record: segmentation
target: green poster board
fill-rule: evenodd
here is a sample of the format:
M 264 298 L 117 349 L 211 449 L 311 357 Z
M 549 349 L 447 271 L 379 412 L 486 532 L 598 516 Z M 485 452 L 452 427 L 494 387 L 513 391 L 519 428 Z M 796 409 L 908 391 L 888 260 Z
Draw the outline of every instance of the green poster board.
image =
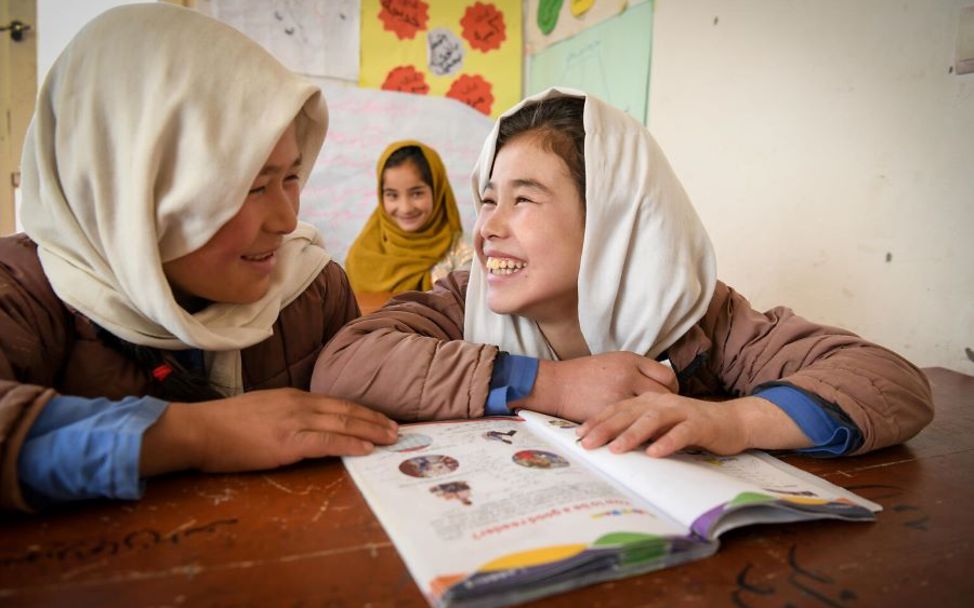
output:
M 644 124 L 646 120 L 652 41 L 653 2 L 649 1 L 630 8 L 617 16 L 597 24 L 566 40 L 561 41 L 528 58 L 526 96 L 557 85 L 585 90 L 622 109 Z

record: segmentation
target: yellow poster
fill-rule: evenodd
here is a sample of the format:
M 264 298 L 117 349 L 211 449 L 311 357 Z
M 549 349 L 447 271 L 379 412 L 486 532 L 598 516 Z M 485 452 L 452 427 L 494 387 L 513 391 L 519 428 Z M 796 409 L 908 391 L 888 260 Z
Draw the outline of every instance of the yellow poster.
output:
M 452 97 L 489 116 L 495 117 L 521 100 L 522 74 L 522 0 L 362 0 L 360 86 L 420 94 Z

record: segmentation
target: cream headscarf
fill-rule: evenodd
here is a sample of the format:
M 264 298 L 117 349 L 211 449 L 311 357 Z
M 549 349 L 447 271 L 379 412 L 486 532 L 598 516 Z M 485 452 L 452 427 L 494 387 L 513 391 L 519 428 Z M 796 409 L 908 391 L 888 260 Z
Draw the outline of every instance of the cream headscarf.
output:
M 284 240 L 267 295 L 249 305 L 213 304 L 193 315 L 178 305 L 161 266 L 202 246 L 241 208 L 253 180 L 284 131 L 295 121 L 302 158 L 301 185 L 306 181 L 325 137 L 327 109 L 318 87 L 288 71 L 262 48 L 231 27 L 187 9 L 158 3 L 118 7 L 100 15 L 77 34 L 52 67 L 40 92 L 35 114 L 26 136 L 22 162 L 24 201 L 22 212 L 25 231 L 36 242 L 45 273 L 59 298 L 120 338 L 136 344 L 165 349 L 199 348 L 210 352 L 209 378 L 232 394 L 242 391 L 239 350 L 268 338 L 281 309 L 307 288 L 329 260 L 315 228 L 303 223 Z
M 716 263 L 711 243 L 683 188 L 650 133 L 632 117 L 592 96 L 572 89 L 551 89 L 526 99 L 501 116 L 484 145 L 473 175 L 474 200 L 478 210 L 491 173 L 500 122 L 530 102 L 563 96 L 584 97 L 586 216 L 578 284 L 578 313 L 582 334 L 592 354 L 623 350 L 655 358 L 686 333 L 706 312 L 716 283 Z M 466 298 L 464 338 L 469 341 L 497 345 L 504 351 L 548 359 L 555 359 L 536 323 L 523 317 L 494 314 L 486 304 L 487 284 L 480 264 L 473 264 Z

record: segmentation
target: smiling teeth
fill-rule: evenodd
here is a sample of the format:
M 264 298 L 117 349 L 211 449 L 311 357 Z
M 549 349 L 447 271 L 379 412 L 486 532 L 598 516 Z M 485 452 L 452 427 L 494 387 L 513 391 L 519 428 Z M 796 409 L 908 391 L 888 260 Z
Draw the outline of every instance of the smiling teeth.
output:
M 486 264 L 487 271 L 492 274 L 505 275 L 509 275 L 519 271 L 527 266 L 526 262 L 517 261 L 512 259 L 488 257 Z
M 267 253 L 267 254 L 252 256 L 243 256 L 244 259 L 250 261 L 262 261 L 269 258 L 274 253 Z

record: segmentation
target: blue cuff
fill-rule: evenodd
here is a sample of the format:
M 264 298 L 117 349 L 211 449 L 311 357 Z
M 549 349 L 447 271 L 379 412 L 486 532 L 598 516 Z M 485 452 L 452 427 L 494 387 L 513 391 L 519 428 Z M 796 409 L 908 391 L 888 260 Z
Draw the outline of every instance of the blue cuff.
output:
M 18 460 L 18 475 L 29 496 L 44 502 L 58 502 L 100 497 L 134 499 L 141 497 L 144 488 L 139 476 L 140 453 L 143 434 L 164 412 L 169 403 L 152 397 L 129 397 L 117 402 L 102 398 L 90 399 L 59 395 L 48 402 L 29 431 Z
M 510 415 L 509 403 L 528 396 L 533 388 L 538 372 L 539 360 L 532 357 L 499 353 L 495 359 L 489 389 L 488 397 L 485 406 L 485 416 L 491 416 Z
M 794 450 L 799 453 L 821 457 L 838 456 L 846 453 L 853 446 L 859 444 L 860 430 L 854 426 L 839 420 L 800 389 L 788 386 L 777 385 L 766 389 L 759 390 L 753 394 L 773 403 L 784 411 L 813 443 L 812 447 Z

